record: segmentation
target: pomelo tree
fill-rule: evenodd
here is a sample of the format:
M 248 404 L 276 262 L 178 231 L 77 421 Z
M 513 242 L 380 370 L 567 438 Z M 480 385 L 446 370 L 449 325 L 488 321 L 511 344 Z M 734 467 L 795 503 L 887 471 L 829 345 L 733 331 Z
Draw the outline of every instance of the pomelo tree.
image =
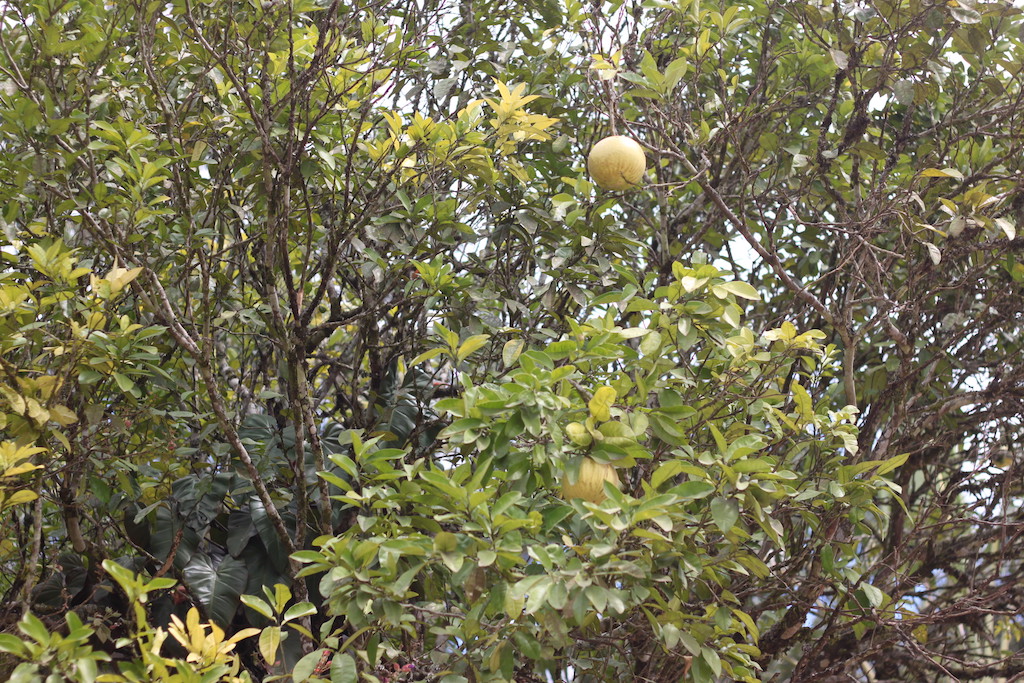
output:
M 849 3 L 787 0 L 567 3 L 438 2 L 0 1 L 0 521 L 0 671 L 13 680 L 652 681 L 861 681 L 1012 680 L 1022 675 L 1021 281 L 1024 19 L 1015 3 L 907 0 Z M 628 136 L 643 147 L 647 173 L 635 187 L 632 166 L 607 182 L 586 172 L 591 148 L 607 136 Z

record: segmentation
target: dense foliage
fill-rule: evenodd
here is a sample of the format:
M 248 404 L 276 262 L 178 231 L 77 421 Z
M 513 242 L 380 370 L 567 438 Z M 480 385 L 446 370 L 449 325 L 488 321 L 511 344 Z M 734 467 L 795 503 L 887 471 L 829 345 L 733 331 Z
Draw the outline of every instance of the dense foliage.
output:
M 1024 672 L 1022 263 L 1016 229 L 1024 215 L 1024 14 L 1005 0 L 662 0 L 598 2 L 251 0 L 0 0 L 0 666 L 14 681 L 759 681 L 868 681 L 1017 680 Z M 610 134 L 631 135 L 647 150 L 648 176 L 639 189 L 602 191 L 586 175 L 587 150 Z

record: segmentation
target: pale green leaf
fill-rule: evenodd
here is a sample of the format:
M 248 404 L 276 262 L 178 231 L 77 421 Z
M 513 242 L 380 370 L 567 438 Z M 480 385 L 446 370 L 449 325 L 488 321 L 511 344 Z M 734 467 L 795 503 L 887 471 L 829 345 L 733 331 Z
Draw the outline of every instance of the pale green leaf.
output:
M 746 282 L 738 281 L 734 281 L 721 284 L 720 287 L 738 297 L 750 300 L 759 301 L 761 297 L 755 288 Z
M 724 533 L 730 531 L 736 523 L 739 517 L 739 507 L 736 499 L 717 497 L 711 501 L 710 507 L 713 521 L 720 530 Z

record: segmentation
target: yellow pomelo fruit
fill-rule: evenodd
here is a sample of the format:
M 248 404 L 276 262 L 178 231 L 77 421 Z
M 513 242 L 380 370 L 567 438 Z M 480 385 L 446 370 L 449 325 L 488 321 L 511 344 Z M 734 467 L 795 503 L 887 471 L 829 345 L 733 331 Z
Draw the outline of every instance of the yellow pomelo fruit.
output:
M 589 458 L 585 458 L 581 464 L 578 480 L 574 483 L 569 483 L 568 479 L 563 481 L 562 490 L 563 498 L 568 499 L 579 498 L 597 504 L 606 498 L 603 486 L 604 481 L 610 481 L 617 489 L 620 485 L 618 477 L 613 466 L 609 464 L 600 464 Z
M 610 136 L 599 141 L 592 149 L 588 158 L 588 171 L 596 184 L 605 190 L 626 190 L 637 186 L 642 179 L 646 168 L 646 156 L 641 146 L 634 139 L 624 136 Z

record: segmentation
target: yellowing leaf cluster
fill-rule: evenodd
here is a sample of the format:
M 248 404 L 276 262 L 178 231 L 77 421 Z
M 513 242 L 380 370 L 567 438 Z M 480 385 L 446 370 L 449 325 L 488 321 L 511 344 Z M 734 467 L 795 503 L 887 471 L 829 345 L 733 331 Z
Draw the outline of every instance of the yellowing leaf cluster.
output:
M 416 112 L 407 125 L 401 112 L 387 111 L 381 112 L 386 128 L 385 137 L 361 144 L 374 162 L 380 162 L 385 170 L 392 171 L 403 181 L 418 183 L 433 169 L 440 169 L 458 176 L 491 184 L 496 180 L 495 158 L 504 158 L 508 170 L 518 179 L 525 182 L 528 177 L 524 166 L 511 156 L 521 142 L 546 141 L 552 138 L 547 131 L 558 119 L 528 112 L 523 108 L 539 96 L 524 94 L 526 85 L 520 84 L 510 89 L 506 84 L 496 80 L 499 97 L 495 99 L 473 100 L 458 112 L 454 121 L 438 121 Z M 482 109 L 486 105 L 494 114 L 488 121 L 494 133 L 488 134 L 478 128 L 483 119 Z
M 42 467 L 27 461 L 34 455 L 45 451 L 46 448 L 20 445 L 13 441 L 8 440 L 0 443 L 0 510 L 33 501 L 38 497 L 34 491 L 28 490 L 19 490 L 9 494 L 2 480 L 37 470 Z
M 496 115 L 488 121 L 496 131 L 498 138 L 495 144 L 496 149 L 503 155 L 512 153 L 518 143 L 532 140 L 545 141 L 552 138 L 545 131 L 559 121 L 557 119 L 538 114 L 526 113 L 524 106 L 537 99 L 537 95 L 524 95 L 526 84 L 518 84 L 511 90 L 499 80 L 494 81 L 501 97 L 497 100 L 488 99 L 484 100 Z
M 193 606 L 188 612 L 184 623 L 176 616 L 172 614 L 169 632 L 188 652 L 187 661 L 198 664 L 201 671 L 216 666 L 231 664 L 231 675 L 237 674 L 239 669 L 239 661 L 230 655 L 238 642 L 259 633 L 259 629 L 254 628 L 242 629 L 226 640 L 224 630 L 213 623 L 201 623 L 197 609 Z
M 90 284 L 92 290 L 99 299 L 110 299 L 115 297 L 141 273 L 142 269 L 138 268 L 127 269 L 119 267 L 114 267 L 102 278 L 95 277 L 95 274 L 90 274 Z
M 823 331 L 812 329 L 799 334 L 796 328 L 792 323 L 786 321 L 778 328 L 767 331 L 763 333 L 763 337 L 769 341 L 777 341 L 781 342 L 785 345 L 793 348 L 814 349 L 819 346 L 815 340 L 827 338 Z

